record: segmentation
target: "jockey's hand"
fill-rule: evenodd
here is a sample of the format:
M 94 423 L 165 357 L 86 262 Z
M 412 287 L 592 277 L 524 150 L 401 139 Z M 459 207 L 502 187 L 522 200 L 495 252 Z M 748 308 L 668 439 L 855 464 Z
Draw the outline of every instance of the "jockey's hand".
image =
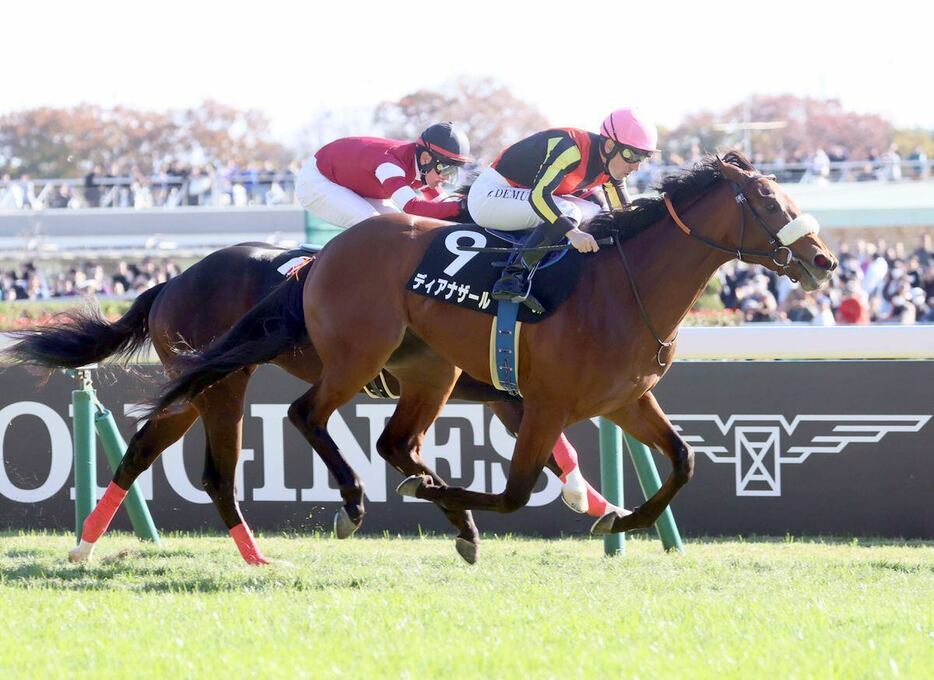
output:
M 572 246 L 579 252 L 585 253 L 590 252 L 598 252 L 599 246 L 594 238 L 591 234 L 582 231 L 577 227 L 565 233 Z

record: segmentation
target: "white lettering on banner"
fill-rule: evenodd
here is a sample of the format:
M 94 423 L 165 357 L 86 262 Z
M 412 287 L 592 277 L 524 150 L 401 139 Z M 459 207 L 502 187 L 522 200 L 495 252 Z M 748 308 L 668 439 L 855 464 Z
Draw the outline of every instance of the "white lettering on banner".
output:
M 261 419 L 262 427 L 263 486 L 253 489 L 253 499 L 257 501 L 269 501 L 294 502 L 298 496 L 296 490 L 286 487 L 284 465 L 284 433 L 283 428 L 289 406 L 288 404 L 252 404 L 250 410 L 250 415 Z M 239 486 L 245 488 L 245 479 Z
M 241 448 L 235 475 L 235 492 L 237 501 L 244 501 L 245 497 L 245 485 L 243 467 L 246 462 L 252 462 L 255 458 L 255 453 L 253 448 Z
M 145 500 L 149 501 L 153 501 L 153 482 L 152 467 L 149 467 L 140 474 L 134 482 Z M 126 403 L 123 408 L 123 412 L 125 416 L 130 416 L 137 419 L 136 426 L 138 431 L 142 429 L 146 424 L 146 420 L 138 420 L 144 406 L 136 403 Z
M 515 439 L 498 418 L 494 416 L 490 424 L 490 444 L 498 454 L 507 460 L 511 460 L 514 452 Z M 546 486 L 541 490 L 532 494 L 527 505 L 531 507 L 543 506 L 555 500 L 560 494 L 562 483 L 550 470 L 545 469 L 544 474 L 547 481 Z M 505 490 L 507 477 L 504 464 L 500 463 L 492 463 L 490 493 L 500 494 Z
M 162 463 L 166 478 L 173 490 L 184 500 L 198 504 L 206 504 L 212 502 L 205 490 L 195 487 L 190 481 L 185 470 L 184 459 L 184 438 L 181 439 L 166 449 L 161 456 Z
M 41 502 L 55 495 L 66 484 L 72 468 L 72 445 L 71 436 L 68 426 L 58 413 L 44 404 L 30 401 L 14 402 L 0 410 L 0 494 L 15 502 L 30 503 Z M 15 417 L 29 415 L 39 418 L 48 430 L 51 447 L 51 459 L 49 473 L 44 482 L 36 488 L 24 489 L 16 486 L 7 474 L 4 459 L 4 441 L 7 429 Z M 31 455 L 27 450 L 23 455 Z
M 422 457 L 426 465 L 436 470 L 439 458 L 447 461 L 451 477 L 455 480 L 463 480 L 462 468 L 461 427 L 450 427 L 450 435 L 446 442 L 438 443 L 436 436 L 437 423 L 428 429 L 422 448 Z M 469 424 L 469 435 L 474 446 L 482 446 L 484 442 L 484 407 L 480 404 L 445 404 L 438 418 L 457 418 L 466 420 Z M 421 499 L 405 497 L 405 502 L 428 502 Z M 483 477 L 483 461 L 476 461 L 480 463 L 481 477 Z M 478 467 L 475 462 L 474 468 L 475 478 Z M 482 491 L 483 487 L 471 489 Z
M 363 482 L 367 498 L 374 502 L 384 502 L 386 498 L 386 465 L 375 449 L 375 441 L 371 441 L 369 457 L 365 453 L 356 440 L 339 412 L 335 411 L 329 420 L 327 426 L 329 433 L 349 465 L 354 469 Z M 313 484 L 311 488 L 301 490 L 301 501 L 342 501 L 338 491 L 329 486 L 329 473 L 319 455 L 315 455 L 313 466 Z M 381 405 L 359 405 L 357 409 L 365 409 Z

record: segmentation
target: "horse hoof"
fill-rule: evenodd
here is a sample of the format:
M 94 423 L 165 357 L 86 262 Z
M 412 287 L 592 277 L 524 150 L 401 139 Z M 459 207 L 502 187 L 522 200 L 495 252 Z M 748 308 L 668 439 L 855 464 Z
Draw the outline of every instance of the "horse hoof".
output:
M 591 535 L 604 535 L 613 533 L 613 525 L 618 515 L 617 515 L 615 511 L 609 511 L 594 522 L 590 530 Z
M 455 546 L 458 553 L 468 564 L 475 564 L 477 560 L 478 556 L 479 545 L 469 540 L 458 537 L 455 542 Z
M 411 475 L 402 481 L 397 487 L 396 491 L 399 495 L 416 498 L 417 496 L 417 490 L 422 486 L 423 480 L 422 475 Z
M 334 519 L 334 533 L 338 539 L 346 539 L 353 535 L 358 529 L 362 522 L 362 516 L 358 522 L 354 522 L 350 517 L 345 507 L 341 506 L 336 513 Z
M 89 543 L 83 540 L 81 540 L 77 546 L 70 550 L 68 558 L 71 563 L 78 563 L 89 562 L 91 559 L 95 545 L 94 543 Z
M 564 504 L 572 511 L 579 514 L 586 514 L 589 509 L 589 504 L 586 492 L 582 493 L 578 493 L 563 486 L 561 493 L 561 498 Z
M 591 535 L 604 535 L 614 533 L 620 533 L 627 530 L 626 528 L 614 529 L 617 520 L 621 520 L 632 515 L 633 513 L 623 508 L 608 505 L 608 512 L 595 521 L 591 528 Z

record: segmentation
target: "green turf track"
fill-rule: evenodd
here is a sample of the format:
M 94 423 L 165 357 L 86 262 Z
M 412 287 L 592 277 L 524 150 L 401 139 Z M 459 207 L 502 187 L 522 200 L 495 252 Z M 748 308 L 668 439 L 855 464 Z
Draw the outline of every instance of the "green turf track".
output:
M 601 541 L 486 538 L 477 566 L 460 562 L 449 538 L 357 538 L 342 542 L 318 537 L 260 537 L 266 555 L 293 563 L 260 569 L 244 566 L 228 537 L 166 536 L 162 548 L 146 545 L 125 534 L 104 536 L 92 567 L 68 565 L 69 535 L 0 535 L 0 678 L 325 678 L 573 678 L 723 678 L 934 677 L 934 547 L 929 543 L 776 540 L 688 542 L 686 554 L 664 554 L 657 540 L 630 538 L 624 558 L 603 558 Z

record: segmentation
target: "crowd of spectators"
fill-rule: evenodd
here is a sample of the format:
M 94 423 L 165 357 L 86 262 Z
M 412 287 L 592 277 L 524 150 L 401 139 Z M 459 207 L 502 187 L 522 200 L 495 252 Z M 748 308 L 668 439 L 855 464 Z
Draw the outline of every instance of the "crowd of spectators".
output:
M 890 245 L 881 239 L 876 242 L 860 240 L 854 244 L 842 243 L 838 249 L 839 264 L 830 286 L 809 294 L 785 278 L 759 267 L 736 261 L 720 269 L 717 274 L 721 287 L 720 298 L 726 308 L 740 311 L 745 322 L 797 322 L 818 325 L 883 323 L 909 324 L 934 322 L 934 245 L 930 234 L 925 234 L 916 249 L 910 250 L 901 242 Z
M 924 234 L 917 248 L 910 249 L 900 242 L 890 245 L 882 240 L 874 242 L 859 240 L 853 244 L 843 243 L 837 249 L 840 263 L 829 286 L 809 294 L 787 279 L 758 266 L 736 261 L 722 267 L 716 275 L 724 308 L 737 311 L 745 322 L 794 322 L 818 325 L 883 323 L 934 323 L 934 247 L 931 234 Z M 106 267 L 99 263 L 89 262 L 53 273 L 44 272 L 31 263 L 3 272 L 0 278 L 3 300 L 41 300 L 93 294 L 101 296 L 132 297 L 179 274 L 181 269 L 174 261 L 146 258 L 138 262 L 118 261 Z
M 167 281 L 181 272 L 180 268 L 174 261 L 145 258 L 138 262 L 119 261 L 107 267 L 100 263 L 88 262 L 58 271 L 44 271 L 32 262 L 27 262 L 16 268 L 2 271 L 0 286 L 3 301 L 31 300 L 36 301 L 94 295 L 109 297 L 131 298 L 160 283 Z
M 297 160 L 285 167 L 277 167 L 271 162 L 253 162 L 241 165 L 231 161 L 193 165 L 175 161 L 157 164 L 152 174 L 146 174 L 133 164 L 114 164 L 105 171 L 99 166 L 92 167 L 82 180 L 34 179 L 26 175 L 16 178 L 6 175 L 0 178 L 0 209 L 84 208 L 88 207 L 137 208 L 191 206 L 237 206 L 290 204 L 293 200 L 295 178 L 302 161 Z M 907 179 L 924 179 L 930 176 L 931 163 L 921 146 L 903 157 L 894 143 L 887 150 L 869 149 L 849 150 L 837 144 L 829 149 L 800 149 L 787 156 L 767 157 L 760 153 L 754 153 L 751 160 L 762 172 L 775 174 L 781 183 L 801 182 L 896 181 Z M 637 193 L 643 193 L 668 173 L 681 168 L 690 167 L 702 157 L 701 149 L 695 143 L 685 155 L 666 151 L 645 163 L 630 179 L 630 187 Z
M 293 201 L 294 180 L 301 163 L 296 161 L 281 169 L 270 162 L 251 162 L 242 166 L 232 161 L 213 164 L 191 165 L 173 161 L 157 165 L 152 175 L 144 174 L 137 165 L 112 164 L 106 171 L 99 165 L 92 167 L 82 180 L 34 179 L 27 175 L 14 179 L 7 174 L 0 179 L 0 209 L 84 208 L 88 207 L 135 208 L 192 206 L 240 206 L 289 204 Z
M 802 148 L 788 155 L 767 156 L 761 153 L 752 153 L 750 159 L 757 169 L 766 174 L 774 174 L 780 183 L 811 183 L 922 180 L 931 177 L 931 164 L 923 148 L 917 147 L 903 157 L 896 144 L 883 151 L 874 148 L 849 150 L 840 145 L 835 145 L 827 150 Z M 639 193 L 644 192 L 672 170 L 691 167 L 703 157 L 700 147 L 695 144 L 686 154 L 670 153 L 656 157 L 645 163 L 630 179 L 631 187 Z

